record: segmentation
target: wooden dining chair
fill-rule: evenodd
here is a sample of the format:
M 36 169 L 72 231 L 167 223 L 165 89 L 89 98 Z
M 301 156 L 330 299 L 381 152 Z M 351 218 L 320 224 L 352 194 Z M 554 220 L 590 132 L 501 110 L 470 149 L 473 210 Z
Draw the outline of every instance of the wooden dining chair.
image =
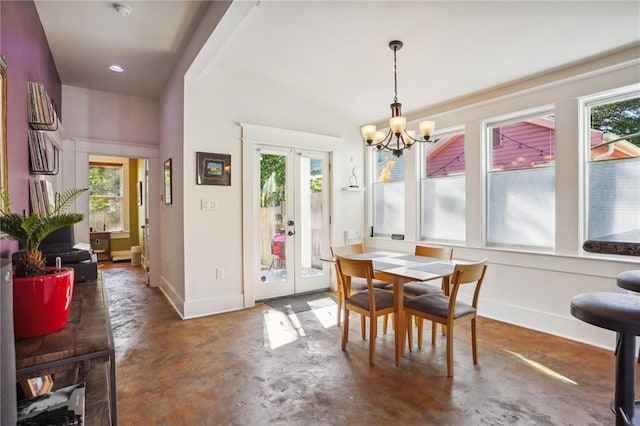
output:
M 404 290 L 404 294 L 408 297 L 415 297 L 427 294 L 446 294 L 445 287 L 445 279 L 443 278 L 441 286 L 431 283 L 418 281 L 406 283 L 403 288 Z M 434 246 L 416 245 L 414 251 L 414 255 L 442 259 L 451 260 L 453 256 L 453 250 L 454 249 Z M 388 317 L 385 317 L 383 325 L 383 330 L 386 334 L 388 323 Z M 393 284 L 390 284 L 384 288 L 393 292 Z
M 344 322 L 342 336 L 342 349 L 346 350 L 349 331 L 349 316 L 352 311 L 360 314 L 362 319 L 361 324 L 362 336 L 364 340 L 365 319 L 369 317 L 369 361 L 370 365 L 375 365 L 375 342 L 377 334 L 377 320 L 379 316 L 385 315 L 394 311 L 393 293 L 374 287 L 373 282 L 374 273 L 372 259 L 352 259 L 336 256 L 336 264 L 341 277 L 341 283 L 343 287 L 344 300 L 343 305 Z M 348 286 L 353 278 L 360 278 L 366 280 L 367 289 L 350 294 Z
M 453 377 L 453 344 L 454 324 L 464 319 L 471 319 L 471 333 L 473 361 L 474 365 L 478 363 L 476 321 L 479 294 L 483 282 L 487 266 L 486 259 L 477 263 L 456 265 L 451 280 L 452 286 L 450 295 L 438 294 L 429 294 L 407 299 L 404 305 L 406 320 L 405 324 L 411 324 L 412 315 L 418 317 L 418 348 L 422 348 L 422 320 L 426 319 L 432 321 L 432 345 L 435 345 L 436 337 L 436 324 L 446 325 L 447 357 L 447 377 Z M 471 285 L 475 286 L 471 304 L 457 300 L 461 286 Z M 412 327 L 407 327 L 410 348 L 412 344 Z
M 346 256 L 354 254 L 360 254 L 365 252 L 364 247 L 362 243 L 358 243 L 350 245 L 331 247 L 331 252 L 333 257 L 340 256 Z M 337 289 L 338 308 L 337 311 L 337 325 L 340 326 L 340 321 L 344 296 L 340 280 L 341 278 L 336 265 Z M 351 280 L 350 289 L 350 293 L 361 291 L 367 289 L 367 283 L 366 279 L 355 277 Z M 385 289 L 390 283 L 377 279 L 373 279 L 373 287 Z M 366 336 L 366 332 L 363 325 L 363 340 Z M 386 326 L 384 330 L 386 334 Z

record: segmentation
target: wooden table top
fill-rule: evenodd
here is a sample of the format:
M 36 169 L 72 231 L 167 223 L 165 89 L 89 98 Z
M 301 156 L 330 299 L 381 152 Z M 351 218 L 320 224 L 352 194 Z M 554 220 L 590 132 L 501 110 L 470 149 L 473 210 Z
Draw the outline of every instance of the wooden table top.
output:
M 74 284 L 71 308 L 65 327 L 58 331 L 44 336 L 17 340 L 15 345 L 16 353 L 16 368 L 20 376 L 19 370 L 53 362 L 60 362 L 77 357 L 89 359 L 107 355 L 110 349 L 110 335 L 107 306 L 102 281 L 98 280 Z

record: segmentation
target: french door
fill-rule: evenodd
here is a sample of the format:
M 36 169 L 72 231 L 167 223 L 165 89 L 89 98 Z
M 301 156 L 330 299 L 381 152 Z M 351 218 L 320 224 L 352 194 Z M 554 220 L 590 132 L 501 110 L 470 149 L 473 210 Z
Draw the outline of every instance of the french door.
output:
M 254 166 L 259 172 L 254 175 L 254 212 L 258 212 L 259 230 L 259 255 L 252 258 L 260 260 L 255 269 L 255 299 L 259 300 L 325 289 L 330 285 L 328 265 L 319 259 L 327 253 L 329 242 L 329 162 L 327 153 L 301 150 L 292 148 L 255 145 Z

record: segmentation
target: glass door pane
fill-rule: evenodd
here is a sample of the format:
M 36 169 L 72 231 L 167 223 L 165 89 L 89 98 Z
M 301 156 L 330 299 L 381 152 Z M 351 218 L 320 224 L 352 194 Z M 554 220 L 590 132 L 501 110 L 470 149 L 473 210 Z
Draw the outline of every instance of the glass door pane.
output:
M 275 150 L 263 150 L 260 156 L 260 192 L 260 256 L 261 262 L 257 299 L 271 298 L 293 293 L 293 274 L 288 272 L 292 265 L 289 253 L 287 230 L 287 219 L 290 215 L 288 211 L 288 190 L 287 181 L 289 165 L 289 153 Z
M 296 192 L 296 216 L 297 220 L 296 233 L 296 247 L 299 247 L 299 265 L 296 269 L 296 293 L 325 289 L 328 287 L 328 279 L 327 264 L 319 259 L 328 250 L 329 232 L 328 188 L 325 178 L 328 174 L 328 162 L 325 154 L 303 153 L 298 153 L 296 176 L 297 187 Z

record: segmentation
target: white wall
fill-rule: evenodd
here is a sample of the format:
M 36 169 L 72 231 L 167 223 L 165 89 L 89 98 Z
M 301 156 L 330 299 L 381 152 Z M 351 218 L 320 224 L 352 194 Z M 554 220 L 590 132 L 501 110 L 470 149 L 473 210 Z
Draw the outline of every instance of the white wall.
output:
M 243 285 L 257 284 L 258 271 L 252 276 L 243 276 L 242 217 L 251 207 L 242 205 L 242 190 L 252 182 L 242 182 L 242 156 L 241 133 L 238 123 L 248 123 L 344 138 L 344 145 L 334 153 L 332 169 L 333 187 L 333 212 L 332 241 L 342 244 L 344 229 L 363 229 L 363 215 L 345 212 L 361 212 L 364 208 L 363 193 L 348 193 L 340 189 L 348 184 L 352 163 L 362 165 L 363 150 L 358 124 L 347 122 L 332 110 L 317 104 L 316 100 L 303 98 L 283 87 L 276 87 L 265 81 L 257 81 L 224 68 L 225 56 L 238 53 L 229 51 L 221 44 L 214 58 L 202 67 L 200 72 L 187 78 L 185 84 L 184 159 L 184 228 L 185 252 L 185 316 L 190 317 L 231 310 L 253 305 L 254 300 L 243 300 Z M 231 187 L 195 185 L 195 156 L 197 151 L 230 154 L 232 161 Z M 200 201 L 203 197 L 217 201 L 217 211 L 200 211 Z M 215 268 L 225 268 L 224 279 L 215 280 Z M 360 167 L 360 183 L 364 178 Z
M 473 259 L 488 258 L 489 266 L 479 305 L 481 315 L 599 346 L 611 348 L 615 345 L 615 333 L 589 325 L 574 318 L 570 313 L 571 297 L 584 292 L 601 291 L 618 291 L 615 280 L 618 273 L 631 269 L 640 269 L 640 258 L 627 256 L 610 256 L 589 254 L 582 251 L 581 202 L 582 196 L 578 97 L 640 83 L 640 67 L 636 48 L 627 58 L 634 59 L 600 65 L 600 70 L 590 70 L 587 74 L 570 77 L 564 72 L 563 78 L 542 86 L 522 87 L 522 91 L 457 108 L 452 111 L 429 115 L 442 128 L 463 124 L 466 128 L 467 204 L 467 241 L 465 247 L 454 247 L 454 257 Z M 550 104 L 554 105 L 556 113 L 556 246 L 554 254 L 517 252 L 501 249 L 483 248 L 482 236 L 483 222 L 483 173 L 481 144 L 482 120 L 504 114 Z M 407 234 L 408 241 L 397 242 L 376 238 L 367 239 L 367 245 L 372 247 L 413 251 L 416 233 Z M 408 216 L 412 223 L 407 224 L 407 228 L 417 230 L 416 218 Z
M 161 165 L 167 159 L 172 159 L 173 177 L 173 201 L 169 206 L 161 202 L 159 229 L 161 230 L 160 241 L 152 241 L 151 244 L 160 248 L 160 287 L 180 315 L 184 317 L 185 285 L 185 250 L 191 243 L 186 237 L 183 229 L 185 218 L 183 213 L 185 196 L 183 189 L 184 182 L 190 180 L 185 176 L 183 139 L 185 135 L 184 110 L 185 89 L 184 85 L 185 75 L 213 31 L 219 24 L 230 3 L 221 1 L 210 3 L 201 21 L 173 71 L 166 88 L 160 100 L 159 140 Z M 158 180 L 162 182 L 162 169 L 158 169 L 155 174 L 150 174 L 150 181 Z M 163 188 L 160 184 L 156 193 L 150 191 L 152 197 L 161 197 Z

